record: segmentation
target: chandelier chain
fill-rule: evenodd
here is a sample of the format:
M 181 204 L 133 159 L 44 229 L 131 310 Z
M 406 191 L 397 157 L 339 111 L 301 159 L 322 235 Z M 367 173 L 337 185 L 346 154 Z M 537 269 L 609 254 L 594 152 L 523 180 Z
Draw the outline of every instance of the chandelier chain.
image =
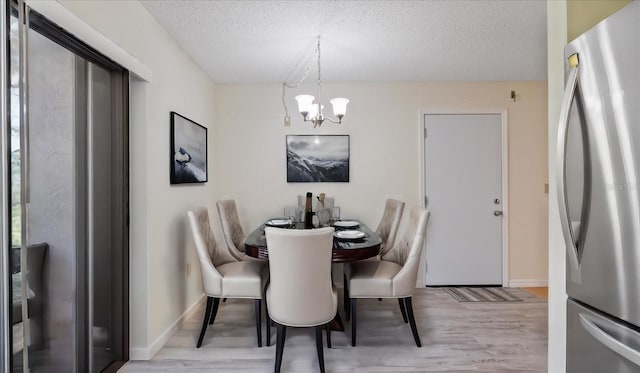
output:
M 318 36 L 317 40 L 317 47 L 314 53 L 311 57 L 308 64 L 306 69 L 300 80 L 296 83 L 294 84 L 290 84 L 285 81 L 284 83 L 283 83 L 285 87 L 290 88 L 296 88 L 305 81 L 311 71 L 315 59 L 317 58 L 318 60 L 318 67 L 319 69 L 320 59 L 320 36 Z
M 290 84 L 284 81 L 282 85 L 282 98 L 281 96 L 283 106 L 285 111 L 285 118 L 288 118 L 289 116 L 288 110 L 285 99 L 285 91 L 287 87 L 291 89 L 296 88 L 306 80 L 312 69 L 314 61 L 317 57 L 318 61 L 318 71 L 320 75 L 320 37 L 318 34 L 317 41 L 317 47 L 314 53 L 310 58 L 305 71 L 301 78 L 298 82 L 294 84 Z
M 317 65 L 318 69 L 318 84 L 321 84 L 321 59 L 320 40 L 320 36 L 318 36 L 317 43 L 317 55 L 318 61 Z

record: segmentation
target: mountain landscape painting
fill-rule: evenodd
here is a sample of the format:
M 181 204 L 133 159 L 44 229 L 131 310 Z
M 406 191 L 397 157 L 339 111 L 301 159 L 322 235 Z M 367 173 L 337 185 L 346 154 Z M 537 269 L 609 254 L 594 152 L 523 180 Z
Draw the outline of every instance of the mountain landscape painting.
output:
M 286 135 L 287 155 L 287 182 L 349 182 L 349 135 Z

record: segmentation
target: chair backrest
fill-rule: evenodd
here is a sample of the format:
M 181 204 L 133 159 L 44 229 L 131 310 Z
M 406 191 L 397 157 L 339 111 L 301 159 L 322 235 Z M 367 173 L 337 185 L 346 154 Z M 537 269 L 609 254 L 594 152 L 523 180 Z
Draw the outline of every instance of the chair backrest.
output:
M 331 272 L 333 238 L 334 228 L 325 228 L 305 230 L 296 230 L 273 228 L 267 227 L 265 231 L 269 258 L 270 283 L 268 293 L 268 311 L 271 319 L 278 323 L 289 326 L 317 326 L 328 322 L 336 315 L 336 305 L 333 298 Z
M 244 244 L 245 235 L 239 220 L 235 202 L 234 200 L 223 200 L 216 203 L 217 208 L 221 225 L 225 243 L 230 254 L 238 260 L 242 260 L 245 249 Z
M 405 204 L 404 202 L 393 199 L 387 199 L 385 205 L 385 209 L 380 222 L 376 230 L 376 232 L 382 239 L 380 254 L 382 256 L 388 253 L 391 249 L 396 238 L 400 224 Z
M 191 229 L 199 260 L 203 290 L 208 295 L 213 296 L 222 294 L 222 277 L 215 267 L 227 263 L 235 261 L 236 260 L 229 255 L 223 250 L 220 250 L 210 226 L 208 211 L 206 207 L 200 207 L 188 212 L 188 216 Z
M 423 250 L 426 236 L 426 229 L 430 214 L 429 210 L 416 206 L 411 209 L 408 223 L 403 237 L 396 242 L 388 253 L 382 257 L 382 260 L 394 262 L 402 266 L 401 270 L 393 277 L 393 292 L 394 296 L 410 296 L 413 292 L 416 286 L 417 276 L 420 265 L 420 257 Z

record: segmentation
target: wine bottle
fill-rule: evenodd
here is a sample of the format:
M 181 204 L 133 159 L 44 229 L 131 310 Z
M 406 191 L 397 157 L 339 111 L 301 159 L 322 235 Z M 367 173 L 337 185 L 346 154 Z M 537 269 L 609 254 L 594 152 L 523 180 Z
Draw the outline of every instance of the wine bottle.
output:
M 307 191 L 306 196 L 305 214 L 304 225 L 305 229 L 309 229 L 313 228 L 313 221 L 312 200 L 312 193 Z

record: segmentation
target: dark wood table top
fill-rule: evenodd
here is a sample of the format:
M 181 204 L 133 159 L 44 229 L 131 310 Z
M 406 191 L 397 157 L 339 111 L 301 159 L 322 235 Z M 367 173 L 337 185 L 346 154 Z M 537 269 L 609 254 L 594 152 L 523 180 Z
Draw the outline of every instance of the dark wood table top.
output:
M 355 240 L 345 240 L 334 237 L 332 262 L 349 262 L 366 259 L 377 255 L 380 251 L 381 239 L 376 232 L 372 230 L 358 220 L 359 226 L 352 228 L 348 230 L 357 230 L 365 233 L 364 238 Z M 247 255 L 261 259 L 268 260 L 268 254 L 265 234 L 264 229 L 266 225 L 263 223 L 245 238 L 245 251 Z M 287 228 L 290 229 L 304 229 L 303 223 L 298 223 L 295 227 Z M 336 228 L 337 232 L 341 228 Z

